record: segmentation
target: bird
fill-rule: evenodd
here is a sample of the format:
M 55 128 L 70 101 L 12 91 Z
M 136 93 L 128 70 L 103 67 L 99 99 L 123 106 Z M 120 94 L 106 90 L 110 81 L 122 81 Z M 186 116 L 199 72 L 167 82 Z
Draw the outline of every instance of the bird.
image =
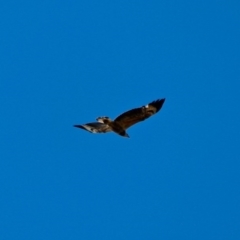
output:
M 159 99 L 151 102 L 148 104 L 144 106 L 132 109 L 123 113 L 113 120 L 112 121 L 109 117 L 103 116 L 104 117 L 99 117 L 95 120 L 98 122 L 94 122 L 78 125 L 73 125 L 74 127 L 83 129 L 91 133 L 102 133 L 113 132 L 123 137 L 127 137 L 128 138 L 130 137 L 126 131 L 128 128 L 137 123 L 143 121 L 148 118 L 157 113 L 162 107 L 165 101 L 165 98 L 161 99 Z

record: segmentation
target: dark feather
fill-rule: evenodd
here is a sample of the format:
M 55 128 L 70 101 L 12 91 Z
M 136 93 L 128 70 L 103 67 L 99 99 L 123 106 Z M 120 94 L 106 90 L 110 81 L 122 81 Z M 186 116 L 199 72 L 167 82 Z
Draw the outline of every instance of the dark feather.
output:
M 135 124 L 148 118 L 158 112 L 162 107 L 165 100 L 166 99 L 160 99 L 162 100 L 157 100 L 150 103 L 146 106 L 145 106 L 138 108 L 133 109 L 126 112 L 117 117 L 114 121 L 121 125 L 124 129 L 126 129 Z

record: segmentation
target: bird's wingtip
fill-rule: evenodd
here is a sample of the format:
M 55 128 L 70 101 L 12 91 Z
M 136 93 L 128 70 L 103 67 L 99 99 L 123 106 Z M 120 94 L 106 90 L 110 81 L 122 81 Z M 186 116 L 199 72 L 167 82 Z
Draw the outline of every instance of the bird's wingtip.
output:
M 84 129 L 82 125 L 73 125 L 73 127 L 80 128 Z

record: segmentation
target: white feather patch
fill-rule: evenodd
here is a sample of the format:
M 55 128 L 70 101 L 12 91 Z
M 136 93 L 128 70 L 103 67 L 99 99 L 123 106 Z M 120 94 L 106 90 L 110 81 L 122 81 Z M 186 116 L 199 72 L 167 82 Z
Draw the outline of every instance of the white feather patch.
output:
M 89 131 L 89 132 L 96 133 L 96 131 L 93 127 L 86 125 L 82 125 L 85 129 Z
M 95 120 L 99 121 L 97 122 L 104 123 L 102 118 L 100 117 Z

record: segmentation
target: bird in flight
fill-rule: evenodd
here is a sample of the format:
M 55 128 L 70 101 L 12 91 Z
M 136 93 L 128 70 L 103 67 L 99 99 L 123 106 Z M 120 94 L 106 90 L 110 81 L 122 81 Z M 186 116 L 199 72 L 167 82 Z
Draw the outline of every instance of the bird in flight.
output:
M 126 129 L 127 129 L 133 125 L 150 117 L 159 111 L 162 107 L 165 101 L 165 98 L 164 98 L 152 102 L 144 106 L 127 111 L 120 115 L 114 120 L 112 120 L 108 117 L 100 117 L 96 118 L 97 122 L 88 123 L 80 125 L 74 125 L 74 127 L 80 128 L 90 132 L 93 133 L 101 133 L 114 132 L 120 135 L 121 136 L 130 138 L 126 131 Z

